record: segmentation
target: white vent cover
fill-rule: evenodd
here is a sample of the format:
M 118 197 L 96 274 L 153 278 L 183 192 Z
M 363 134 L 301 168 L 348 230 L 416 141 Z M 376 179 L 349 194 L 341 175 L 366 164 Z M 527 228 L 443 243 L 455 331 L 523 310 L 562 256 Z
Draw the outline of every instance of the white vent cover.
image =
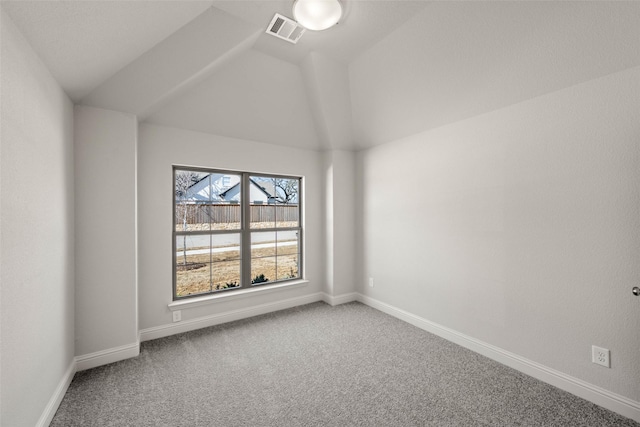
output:
M 265 32 L 274 36 L 295 44 L 306 30 L 295 21 L 282 15 L 276 13 Z

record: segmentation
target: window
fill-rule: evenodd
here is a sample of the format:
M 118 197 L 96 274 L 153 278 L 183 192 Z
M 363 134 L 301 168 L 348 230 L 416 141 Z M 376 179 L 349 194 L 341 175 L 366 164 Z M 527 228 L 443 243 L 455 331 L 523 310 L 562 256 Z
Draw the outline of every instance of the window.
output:
M 279 282 L 301 278 L 302 254 L 301 190 L 302 179 L 298 177 L 279 176 L 183 167 L 173 167 L 174 191 L 173 252 L 174 300 L 193 296 L 244 289 Z

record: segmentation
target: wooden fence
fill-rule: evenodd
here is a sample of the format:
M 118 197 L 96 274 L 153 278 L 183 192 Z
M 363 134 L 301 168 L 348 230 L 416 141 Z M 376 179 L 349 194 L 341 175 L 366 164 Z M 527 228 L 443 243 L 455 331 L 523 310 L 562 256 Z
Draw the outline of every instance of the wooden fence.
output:
M 241 208 L 239 204 L 187 204 L 176 206 L 176 224 L 182 224 L 186 215 L 186 220 L 187 224 L 217 223 L 229 223 L 240 222 L 241 218 Z M 275 222 L 277 218 L 278 222 L 290 221 L 294 222 L 299 220 L 299 209 L 298 205 L 250 205 L 251 222 Z

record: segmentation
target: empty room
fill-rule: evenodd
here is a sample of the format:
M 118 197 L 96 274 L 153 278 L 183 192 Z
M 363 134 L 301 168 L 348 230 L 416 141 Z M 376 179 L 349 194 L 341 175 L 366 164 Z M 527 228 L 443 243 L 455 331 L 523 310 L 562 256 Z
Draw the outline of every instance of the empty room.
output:
M 640 1 L 216 0 L 200 1 L 0 0 L 0 425 L 4 427 L 89 426 L 640 426 Z

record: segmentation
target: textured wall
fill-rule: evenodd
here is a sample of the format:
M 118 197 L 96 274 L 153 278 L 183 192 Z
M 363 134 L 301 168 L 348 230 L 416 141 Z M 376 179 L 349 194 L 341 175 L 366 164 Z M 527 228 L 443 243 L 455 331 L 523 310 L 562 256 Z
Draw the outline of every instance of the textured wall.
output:
M 1 310 L 1 351 L 0 424 L 4 426 L 32 426 L 37 423 L 58 386 L 63 383 L 74 357 L 73 206 L 73 108 L 70 101 L 3 10 L 1 16 L 1 150 L 1 206 L 0 210 L 1 256 L 0 281 L 2 285 Z
M 634 400 L 640 402 L 640 366 L 637 362 L 640 345 L 640 300 L 630 292 L 640 277 L 640 121 L 640 68 L 636 67 L 483 115 L 358 153 L 358 178 L 360 238 L 359 285 L 362 292 L 381 301 Z M 611 349 L 611 370 L 591 363 L 591 344 Z M 366 287 L 365 280 L 370 276 L 376 279 L 376 288 Z

